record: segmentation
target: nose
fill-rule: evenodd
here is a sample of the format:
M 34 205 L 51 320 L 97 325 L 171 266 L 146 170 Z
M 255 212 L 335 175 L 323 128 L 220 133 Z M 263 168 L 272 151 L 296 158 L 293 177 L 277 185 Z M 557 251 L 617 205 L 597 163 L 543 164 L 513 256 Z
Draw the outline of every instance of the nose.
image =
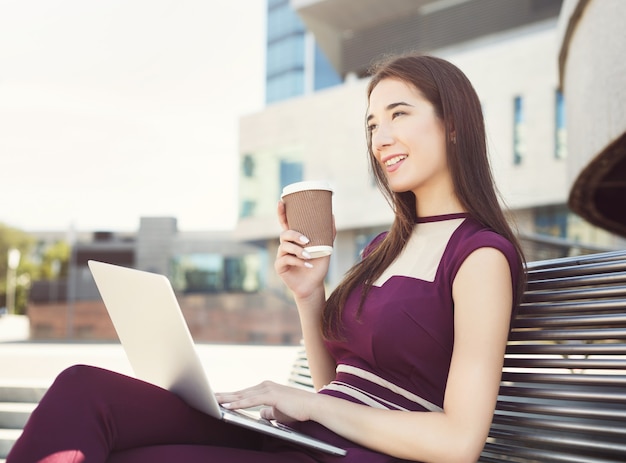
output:
M 388 124 L 380 124 L 372 133 L 372 146 L 375 151 L 379 151 L 393 144 L 395 140 Z

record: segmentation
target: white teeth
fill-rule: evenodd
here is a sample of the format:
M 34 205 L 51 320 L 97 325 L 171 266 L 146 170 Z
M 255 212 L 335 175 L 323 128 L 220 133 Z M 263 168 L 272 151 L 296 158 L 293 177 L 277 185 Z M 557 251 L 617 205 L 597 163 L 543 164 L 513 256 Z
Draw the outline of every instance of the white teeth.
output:
M 386 166 L 390 166 L 406 158 L 408 156 L 404 155 L 398 155 L 388 160 L 384 163 Z

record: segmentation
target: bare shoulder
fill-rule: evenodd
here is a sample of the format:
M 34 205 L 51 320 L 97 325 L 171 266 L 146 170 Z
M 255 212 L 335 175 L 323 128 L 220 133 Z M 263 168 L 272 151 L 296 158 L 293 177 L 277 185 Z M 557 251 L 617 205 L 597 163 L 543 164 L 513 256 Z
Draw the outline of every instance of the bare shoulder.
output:
M 513 287 L 509 262 L 504 254 L 496 248 L 488 247 L 481 247 L 472 252 L 464 261 L 457 274 L 453 284 L 453 296 L 457 307 L 468 303 L 486 308 L 493 305 L 510 307 Z
M 509 269 L 509 263 L 504 253 L 499 249 L 492 247 L 481 247 L 470 253 L 461 266 L 461 269 L 470 269 L 473 271 L 486 271 L 497 270 L 501 271 Z

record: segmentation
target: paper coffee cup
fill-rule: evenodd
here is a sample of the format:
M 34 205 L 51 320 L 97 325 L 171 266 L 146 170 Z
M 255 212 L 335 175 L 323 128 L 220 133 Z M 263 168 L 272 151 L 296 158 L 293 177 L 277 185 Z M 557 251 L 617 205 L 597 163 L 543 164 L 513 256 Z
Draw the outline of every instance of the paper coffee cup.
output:
M 290 229 L 300 232 L 311 241 L 303 248 L 314 258 L 330 255 L 333 249 L 332 189 L 328 183 L 323 181 L 303 181 L 284 186 L 281 198 L 285 205 L 287 220 Z

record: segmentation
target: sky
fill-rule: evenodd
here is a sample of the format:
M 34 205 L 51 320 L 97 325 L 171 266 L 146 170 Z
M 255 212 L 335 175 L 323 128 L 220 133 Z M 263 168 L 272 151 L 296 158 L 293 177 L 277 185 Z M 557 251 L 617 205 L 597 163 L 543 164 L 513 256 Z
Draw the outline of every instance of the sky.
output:
M 177 217 L 179 230 L 226 230 L 234 228 L 237 215 L 238 125 L 239 117 L 262 110 L 264 98 L 266 0 L 0 0 L 0 223 L 26 231 L 99 230 L 135 231 L 142 216 Z

